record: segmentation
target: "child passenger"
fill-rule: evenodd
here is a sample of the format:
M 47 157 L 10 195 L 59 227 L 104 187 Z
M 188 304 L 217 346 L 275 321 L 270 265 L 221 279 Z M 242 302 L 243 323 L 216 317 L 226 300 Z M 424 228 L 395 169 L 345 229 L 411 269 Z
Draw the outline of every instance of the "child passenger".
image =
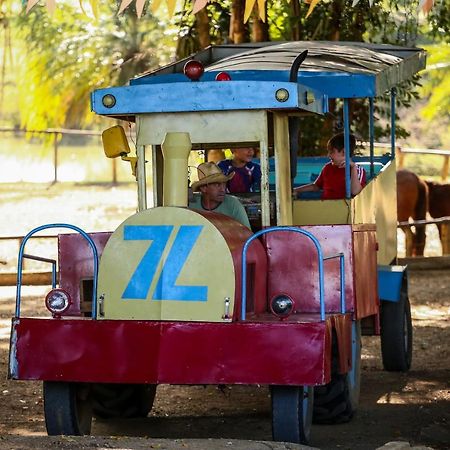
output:
M 238 148 L 232 149 L 233 157 L 232 159 L 227 159 L 219 162 L 218 165 L 224 174 L 227 176 L 234 173 L 234 176 L 227 183 L 227 192 L 233 194 L 240 193 L 255 192 L 260 190 L 261 174 L 260 166 L 252 162 L 252 158 L 254 157 L 254 148 L 249 147 L 247 148 Z
M 327 154 L 330 160 L 323 168 L 319 176 L 313 183 L 294 188 L 294 193 L 323 190 L 321 199 L 340 199 L 346 197 L 345 180 L 345 169 L 344 134 L 340 133 L 333 136 L 327 143 Z M 357 165 L 350 159 L 351 190 L 351 195 L 354 196 L 361 192 L 366 183 L 365 170 Z M 354 135 L 350 135 L 350 158 L 353 156 L 356 145 L 356 140 Z

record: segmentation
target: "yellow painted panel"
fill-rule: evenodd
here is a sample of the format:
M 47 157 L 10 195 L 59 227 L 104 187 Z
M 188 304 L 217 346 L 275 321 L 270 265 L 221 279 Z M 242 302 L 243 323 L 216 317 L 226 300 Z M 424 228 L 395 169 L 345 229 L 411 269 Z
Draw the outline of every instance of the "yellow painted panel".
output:
M 137 145 L 160 145 L 167 132 L 188 132 L 192 143 L 216 143 L 239 142 L 258 142 L 267 139 L 267 113 L 263 110 L 254 110 L 250 111 L 232 111 L 167 113 L 143 114 L 138 116 L 137 125 Z
M 378 249 L 377 260 L 378 264 L 387 265 L 393 261 L 397 254 L 397 227 L 396 198 L 396 173 L 395 160 L 385 166 L 381 172 L 357 196 L 350 200 L 295 200 L 293 204 L 294 224 L 298 225 L 343 224 L 376 224 Z
M 375 180 L 377 192 L 376 222 L 377 226 L 377 241 L 379 245 L 378 257 L 377 260 L 378 264 L 387 265 L 391 263 L 397 255 L 397 206 L 396 183 L 396 166 L 395 161 L 392 161 L 384 167 Z
M 309 225 L 332 224 L 347 224 L 351 223 L 351 202 L 344 199 L 336 200 L 302 200 L 298 199 L 293 201 L 293 223 L 296 225 Z
M 121 224 L 108 241 L 101 258 L 99 270 L 98 295 L 103 297 L 104 319 L 169 320 L 198 321 L 221 321 L 225 310 L 225 299 L 230 298 L 230 312 L 234 311 L 235 277 L 233 261 L 229 248 L 224 238 L 214 226 L 200 214 L 189 209 L 172 207 L 160 207 L 136 213 Z

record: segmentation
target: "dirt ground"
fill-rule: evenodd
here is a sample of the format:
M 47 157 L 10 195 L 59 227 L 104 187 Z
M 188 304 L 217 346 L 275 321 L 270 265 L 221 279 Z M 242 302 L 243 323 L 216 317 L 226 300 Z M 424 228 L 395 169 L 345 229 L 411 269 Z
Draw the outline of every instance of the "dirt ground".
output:
M 80 438 L 68 437 L 46 437 L 43 413 L 41 383 L 6 380 L 9 340 L 10 317 L 14 314 L 15 287 L 0 287 L 0 449 L 58 448 L 71 449 L 88 448 L 157 449 L 219 449 L 226 448 L 249 449 L 285 448 L 298 449 L 303 446 L 271 443 L 270 400 L 267 387 L 227 386 L 222 389 L 215 387 L 201 387 L 159 386 L 154 407 L 148 418 L 117 421 L 93 421 L 93 436 Z M 450 271 L 435 270 L 410 272 L 410 297 L 412 308 L 414 331 L 414 349 L 412 369 L 409 373 L 390 373 L 382 371 L 379 337 L 364 337 L 360 409 L 351 423 L 340 425 L 313 425 L 311 446 L 325 450 L 338 449 L 366 450 L 375 449 L 390 441 L 402 441 L 435 449 L 450 449 L 450 357 L 449 353 Z M 98 210 L 91 208 L 89 221 L 94 223 L 94 218 L 110 216 L 119 224 L 121 215 L 128 215 L 133 207 L 131 201 L 124 195 L 126 206 L 104 204 Z M 23 314 L 36 309 L 37 304 L 42 304 L 46 289 L 42 287 L 25 287 L 23 291 L 22 310 Z M 26 212 L 21 215 L 18 198 L 8 220 L 37 221 L 34 213 L 29 220 Z M 1 235 L 7 234 L 9 230 L 4 218 L 0 226 Z M 52 220 L 59 221 L 57 211 L 51 210 Z M 2 201 L 0 214 L 9 209 Z M 9 263 L 10 254 L 0 257 Z M 104 223 L 95 223 L 98 230 Z M 94 229 L 88 223 L 86 230 Z M 120 192 L 114 197 L 122 198 Z

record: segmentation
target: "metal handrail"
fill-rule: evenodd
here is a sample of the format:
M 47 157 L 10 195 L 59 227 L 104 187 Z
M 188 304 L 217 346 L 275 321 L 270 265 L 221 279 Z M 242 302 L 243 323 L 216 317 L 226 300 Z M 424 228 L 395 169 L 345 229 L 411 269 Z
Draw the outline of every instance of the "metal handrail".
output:
M 56 260 L 27 254 L 23 254 L 21 258 L 33 260 L 41 262 L 46 262 L 52 264 L 52 288 L 53 290 L 56 286 Z
M 92 303 L 92 318 L 96 320 L 97 314 L 97 306 L 96 302 L 97 292 L 98 264 L 98 252 L 94 242 L 90 236 L 85 231 L 78 227 L 73 225 L 61 223 L 57 223 L 53 224 L 49 224 L 40 226 L 33 229 L 24 237 L 19 249 L 18 260 L 17 278 L 16 299 L 15 317 L 20 318 L 20 312 L 21 292 L 22 280 L 23 260 L 25 256 L 24 251 L 25 245 L 30 237 L 34 234 L 40 231 L 51 228 L 67 228 L 77 232 L 86 240 L 92 249 L 94 264 Z M 28 259 L 31 255 L 27 255 Z
M 270 227 L 259 231 L 252 235 L 245 243 L 242 250 L 242 277 L 241 320 L 244 321 L 246 316 L 247 264 L 246 266 L 247 251 L 250 244 L 257 238 L 262 235 L 273 232 L 277 232 L 290 231 L 301 234 L 309 238 L 315 245 L 318 255 L 319 281 L 319 292 L 320 316 L 321 322 L 325 320 L 324 284 L 323 263 L 324 260 L 332 259 L 338 257 L 340 258 L 340 267 L 341 307 L 341 314 L 345 313 L 345 283 L 344 260 L 344 254 L 340 253 L 326 257 L 323 256 L 321 245 L 315 236 L 309 232 L 292 226 L 285 226 L 281 227 Z

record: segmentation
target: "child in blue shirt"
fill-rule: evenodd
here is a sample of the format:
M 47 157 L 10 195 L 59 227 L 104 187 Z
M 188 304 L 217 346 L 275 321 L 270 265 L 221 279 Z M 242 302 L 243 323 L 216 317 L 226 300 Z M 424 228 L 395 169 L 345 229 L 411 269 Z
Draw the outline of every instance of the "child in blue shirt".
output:
M 252 158 L 254 157 L 254 148 L 248 147 L 250 148 L 238 148 L 232 149 L 233 157 L 232 159 L 224 160 L 219 162 L 218 165 L 224 174 L 227 176 L 234 172 L 234 176 L 227 182 L 227 192 L 234 194 L 239 193 L 255 192 L 260 190 L 261 174 L 260 166 L 252 162 Z

